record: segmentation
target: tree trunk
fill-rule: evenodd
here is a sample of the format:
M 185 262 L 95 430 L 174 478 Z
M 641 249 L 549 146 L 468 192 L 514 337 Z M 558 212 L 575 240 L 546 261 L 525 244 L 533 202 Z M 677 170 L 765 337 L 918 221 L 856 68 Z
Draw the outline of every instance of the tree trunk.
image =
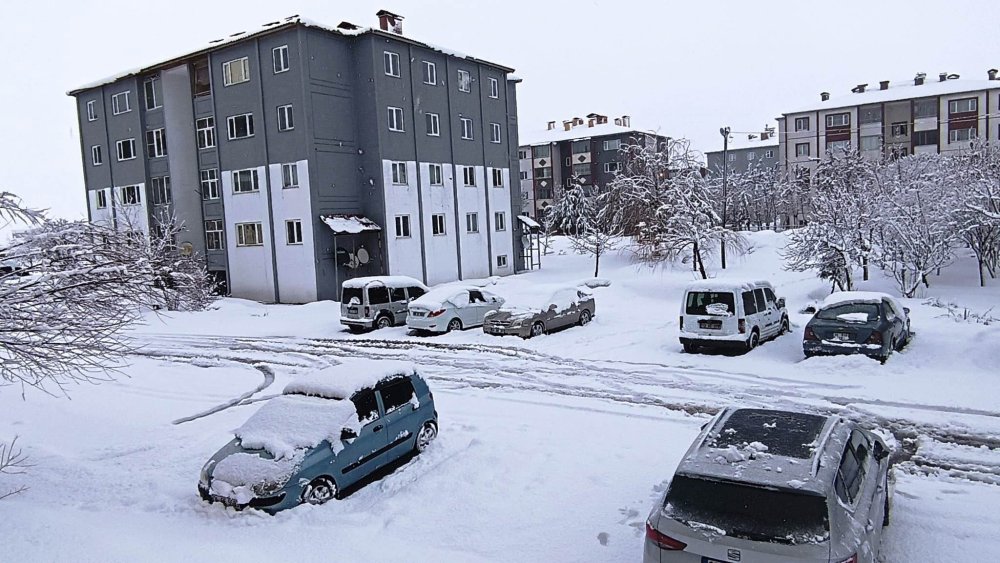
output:
M 598 277 L 599 269 L 599 264 L 601 252 L 599 251 L 595 251 L 595 264 L 594 277 L 596 278 Z
M 985 287 L 984 263 L 982 259 L 977 257 L 978 272 L 979 276 L 980 283 L 980 287 Z
M 726 244 L 724 239 L 721 243 L 721 255 L 720 253 L 721 259 L 721 267 L 724 271 L 726 268 Z M 699 260 L 700 262 L 700 257 Z
M 703 279 L 707 279 L 707 274 L 701 257 L 700 250 L 696 250 L 696 260 L 698 269 Z
M 869 258 L 866 253 L 863 258 L 863 281 L 869 281 Z
M 698 270 L 698 265 L 700 258 L 699 246 L 696 241 L 693 246 L 692 258 L 693 268 L 694 272 Z

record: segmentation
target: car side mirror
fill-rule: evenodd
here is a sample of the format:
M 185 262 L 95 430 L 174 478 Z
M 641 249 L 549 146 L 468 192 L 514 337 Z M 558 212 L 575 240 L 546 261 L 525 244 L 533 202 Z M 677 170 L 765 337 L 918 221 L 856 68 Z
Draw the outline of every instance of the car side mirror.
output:
M 778 298 L 777 301 L 777 305 L 778 309 L 785 308 L 786 304 L 786 303 L 784 298 Z
M 550 304 L 548 308 L 549 311 L 554 311 L 557 309 L 557 305 L 555 304 Z
M 495 303 L 497 302 L 497 298 L 495 297 L 491 297 L 491 302 Z
M 873 448 L 873 456 L 876 460 L 880 462 L 889 456 L 889 451 L 883 446 L 881 442 L 875 441 Z
M 347 428 L 343 428 L 341 432 L 341 441 L 345 441 L 352 440 L 358 437 L 357 433 L 353 429 Z
M 909 315 L 910 313 L 910 308 L 906 307 L 903 307 L 903 310 L 905 314 Z

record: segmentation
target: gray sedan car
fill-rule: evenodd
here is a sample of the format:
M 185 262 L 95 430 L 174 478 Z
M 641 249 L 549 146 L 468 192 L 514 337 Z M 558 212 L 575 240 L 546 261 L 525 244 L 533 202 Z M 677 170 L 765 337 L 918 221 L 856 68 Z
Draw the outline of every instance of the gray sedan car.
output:
M 893 352 L 902 349 L 911 339 L 909 310 L 901 305 L 892 297 L 883 293 L 851 291 L 835 293 L 827 297 L 805 328 L 803 338 L 803 349 L 805 356 L 844 354 L 863 354 L 879 360 L 884 363 Z
M 526 339 L 555 330 L 575 325 L 587 325 L 595 315 L 595 300 L 591 294 L 578 287 L 567 287 L 555 291 L 549 298 L 542 301 L 539 307 L 527 307 L 505 306 L 494 312 L 488 313 L 484 321 L 483 327 L 484 333 L 496 335 L 516 335 Z

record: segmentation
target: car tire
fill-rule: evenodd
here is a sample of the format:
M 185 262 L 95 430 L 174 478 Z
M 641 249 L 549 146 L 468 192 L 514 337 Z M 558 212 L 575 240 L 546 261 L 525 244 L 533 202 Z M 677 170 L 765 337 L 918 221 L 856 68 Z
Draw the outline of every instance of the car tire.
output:
M 592 320 L 592 315 L 589 310 L 584 309 L 580 314 L 578 323 L 581 327 L 587 324 Z
M 759 345 L 759 332 L 755 327 L 751 332 L 750 336 L 747 341 L 745 346 L 746 350 L 744 351 L 749 352 L 755 348 Z
M 545 333 L 544 326 L 541 322 L 534 322 L 530 328 L 529 339 L 536 336 L 540 336 Z
M 782 317 L 779 331 L 778 336 L 788 333 L 790 330 L 789 320 L 788 317 Z
M 327 476 L 320 476 L 313 479 L 303 490 L 301 499 L 303 503 L 316 505 L 323 504 L 331 500 L 338 498 L 339 491 L 334 480 Z
M 424 452 L 432 441 L 436 438 L 438 431 L 437 424 L 432 421 L 428 421 L 423 424 L 415 439 L 414 448 L 415 452 L 420 453 Z
M 689 354 L 693 354 L 697 353 L 698 347 L 696 344 L 689 342 L 683 342 L 682 344 L 684 352 Z
M 894 338 L 890 343 L 890 345 L 885 355 L 879 358 L 880 364 L 884 365 L 892 354 L 897 348 L 897 342 Z
M 462 330 L 462 324 L 460 319 L 454 317 L 448 324 L 446 328 L 446 332 L 450 332 L 460 330 Z
M 374 329 L 383 329 L 392 327 L 393 325 L 392 319 L 387 316 L 383 315 L 376 319 Z

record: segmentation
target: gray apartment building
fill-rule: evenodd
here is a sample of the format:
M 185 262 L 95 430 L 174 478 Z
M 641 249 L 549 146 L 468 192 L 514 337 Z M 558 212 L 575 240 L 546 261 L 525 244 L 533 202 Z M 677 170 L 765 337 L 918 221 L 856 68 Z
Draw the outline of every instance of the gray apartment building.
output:
M 549 121 L 544 130 L 525 134 L 518 152 L 520 171 L 521 213 L 532 218 L 542 218 L 547 207 L 553 204 L 556 187 L 568 187 L 578 180 L 585 186 L 604 185 L 611 181 L 622 165 L 623 155 L 620 149 L 628 144 L 653 143 L 658 145 L 669 139 L 654 132 L 632 128 L 630 116 L 626 115 L 609 120 L 605 115 L 590 113 L 585 118 L 575 117 L 565 120 L 558 127 L 556 121 Z
M 743 173 L 753 169 L 776 168 L 779 163 L 779 143 L 773 127 L 767 127 L 761 132 L 733 132 L 729 134 L 728 150 L 719 149 L 705 152 L 707 167 L 710 174 L 715 175 L 721 175 L 724 169 L 723 162 L 727 163 L 727 170 L 731 173 Z M 723 145 L 723 140 L 719 136 L 719 145 Z
M 404 36 L 401 16 L 380 10 L 378 28 L 365 28 L 345 22 L 332 28 L 295 16 L 214 41 L 201 50 L 72 90 L 78 106 L 89 220 L 149 233 L 171 216 L 184 226 L 177 247 L 205 257 L 210 272 L 227 285 L 230 295 L 267 302 L 299 303 L 338 298 L 341 284 L 346 278 L 378 274 L 409 275 L 430 284 L 516 272 L 520 255 L 517 183 L 516 80 L 508 67 L 445 50 Z

